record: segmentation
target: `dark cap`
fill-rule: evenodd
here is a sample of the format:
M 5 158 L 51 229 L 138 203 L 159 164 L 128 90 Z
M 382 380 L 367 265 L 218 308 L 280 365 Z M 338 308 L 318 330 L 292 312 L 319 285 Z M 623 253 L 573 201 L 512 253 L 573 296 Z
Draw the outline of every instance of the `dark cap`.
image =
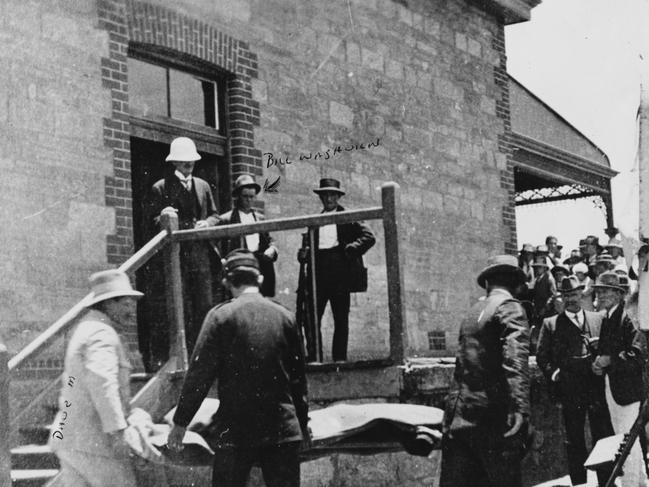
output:
M 242 249 L 236 249 L 230 252 L 223 261 L 223 266 L 226 273 L 232 272 L 234 270 L 241 267 L 251 268 L 259 271 L 259 264 L 257 259 L 253 253 L 246 249 L 240 248 Z

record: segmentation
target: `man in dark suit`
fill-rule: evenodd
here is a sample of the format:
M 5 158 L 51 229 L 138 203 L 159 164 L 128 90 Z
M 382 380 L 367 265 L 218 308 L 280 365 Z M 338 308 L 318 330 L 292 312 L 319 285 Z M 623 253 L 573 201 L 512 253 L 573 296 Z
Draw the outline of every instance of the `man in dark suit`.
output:
M 584 287 L 575 276 L 568 276 L 561 281 L 558 291 L 562 298 L 565 309 L 562 313 L 544 320 L 540 332 L 537 356 L 537 363 L 547 380 L 552 393 L 557 393 L 561 403 L 566 435 L 566 445 L 570 478 L 573 485 L 585 484 L 587 479 L 586 471 L 583 465 L 588 455 L 584 432 L 586 416 L 588 417 L 593 444 L 599 439 L 612 435 L 613 431 L 605 398 L 603 378 L 594 374 L 591 367 L 597 353 L 597 347 L 603 316 L 599 313 L 583 310 L 580 305 Z M 602 470 L 597 472 L 599 484 L 603 486 L 611 472 Z
M 278 251 L 271 236 L 268 232 L 263 232 L 225 240 L 222 244 L 222 254 L 226 255 L 234 249 L 243 248 L 247 249 L 254 253 L 259 263 L 261 273 L 264 279 L 260 289 L 263 296 L 271 297 L 275 296 L 275 276 L 274 263 L 278 257 Z M 219 225 L 223 225 L 243 223 L 251 223 L 264 220 L 263 215 L 258 214 L 252 207 L 253 203 L 261 189 L 252 176 L 246 174 L 238 177 L 234 184 L 233 194 L 235 205 L 234 209 L 219 216 Z
M 206 318 L 183 385 L 168 441 L 171 450 L 181 450 L 185 429 L 202 403 L 214 381 L 218 381 L 219 407 L 208 430 L 210 443 L 215 452 L 213 468 L 213 485 L 220 487 L 245 487 L 252 464 L 259 463 L 267 486 L 296 487 L 300 482 L 299 448 L 302 440 L 308 440 L 308 405 L 306 397 L 307 390 L 302 347 L 293 313 L 260 294 L 259 285 L 263 278 L 260 274 L 257 260 L 249 251 L 242 249 L 229 253 L 224 268 L 226 285 L 235 298 L 212 309 Z
M 179 230 L 205 228 L 217 225 L 218 215 L 211 188 L 207 182 L 197 177 L 192 176 L 195 162 L 201 159 L 192 140 L 185 137 L 178 137 L 172 141 L 169 154 L 166 159 L 174 165 L 175 171 L 153 185 L 149 207 L 149 214 L 159 232 L 160 216 L 168 212 L 178 214 Z M 216 255 L 211 243 L 204 241 L 188 242 L 181 243 L 181 266 L 186 340 L 188 352 L 192 351 L 204 317 L 214 303 L 213 260 Z M 168 352 L 168 335 L 167 320 L 163 320 L 161 328 L 155 331 L 152 346 L 156 348 L 155 357 L 164 358 Z
M 334 321 L 334 329 L 332 351 L 333 361 L 346 361 L 349 327 L 350 292 L 365 292 L 367 288 L 367 275 L 361 256 L 375 244 L 375 238 L 368 226 L 361 222 L 355 222 L 338 225 L 333 224 L 320 227 L 315 236 L 316 262 L 315 268 L 318 323 L 316 332 L 320 335 L 320 323 L 328 301 L 330 302 Z M 344 211 L 343 207 L 338 204 L 339 198 L 345 194 L 338 180 L 324 177 L 320 182 L 319 187 L 313 190 L 320 198 L 323 205 L 322 213 Z M 307 361 L 315 361 L 317 356 L 314 337 L 307 336 Z M 298 260 L 303 261 L 307 258 L 302 249 L 298 254 Z M 321 338 L 318 343 L 322 343 Z
M 440 487 L 521 487 L 521 462 L 528 437 L 529 399 L 529 329 L 524 309 L 511 293 L 524 282 L 526 277 L 513 255 L 499 255 L 489 259 L 488 265 L 477 277 L 478 284 L 487 290 L 487 296 L 474 305 L 461 326 L 453 385 L 447 398 L 443 422 L 442 457 Z
M 604 376 L 606 398 L 615 434 L 628 433 L 639 413 L 641 401 L 645 398 L 644 370 L 647 358 L 647 347 L 645 335 L 639 331 L 625 311 L 624 297 L 627 291 L 617 273 L 610 271 L 599 275 L 594 286 L 600 308 L 605 314 L 600 336 L 598 355 L 592 366 L 595 374 Z M 640 444 L 636 440 L 624 465 L 624 474 L 621 479 L 621 487 L 634 487 L 645 484 L 647 478 Z

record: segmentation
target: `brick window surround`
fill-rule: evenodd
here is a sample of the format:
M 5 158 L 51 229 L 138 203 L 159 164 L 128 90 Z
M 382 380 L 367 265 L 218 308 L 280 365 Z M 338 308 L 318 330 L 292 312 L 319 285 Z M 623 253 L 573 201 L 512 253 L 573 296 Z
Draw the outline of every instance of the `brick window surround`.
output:
M 254 146 L 254 126 L 260 126 L 259 103 L 252 98 L 251 79 L 258 77 L 258 56 L 250 51 L 248 43 L 238 40 L 219 31 L 209 24 L 161 6 L 135 0 L 98 0 L 98 27 L 108 32 L 109 48 L 108 56 L 101 59 L 103 87 L 110 90 L 112 102 L 112 116 L 104 118 L 104 144 L 113 149 L 113 175 L 105 178 L 105 204 L 116 209 L 116 234 L 107 236 L 107 259 L 110 264 L 120 264 L 133 253 L 133 233 L 128 85 L 127 58 L 129 43 L 165 50 L 176 54 L 187 60 L 220 69 L 226 75 L 226 123 L 228 139 L 227 153 L 231 166 L 230 174 L 233 181 L 244 172 L 259 176 L 263 174 L 261 152 Z

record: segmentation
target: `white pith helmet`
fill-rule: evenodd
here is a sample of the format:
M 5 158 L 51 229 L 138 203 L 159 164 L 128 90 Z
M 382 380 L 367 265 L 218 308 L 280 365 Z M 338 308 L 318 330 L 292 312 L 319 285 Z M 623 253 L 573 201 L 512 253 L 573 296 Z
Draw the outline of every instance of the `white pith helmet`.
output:
M 169 155 L 164 159 L 167 161 L 179 161 L 177 162 L 196 161 L 201 159 L 201 157 L 197 151 L 194 143 L 190 138 L 184 137 L 178 137 L 171 142 Z

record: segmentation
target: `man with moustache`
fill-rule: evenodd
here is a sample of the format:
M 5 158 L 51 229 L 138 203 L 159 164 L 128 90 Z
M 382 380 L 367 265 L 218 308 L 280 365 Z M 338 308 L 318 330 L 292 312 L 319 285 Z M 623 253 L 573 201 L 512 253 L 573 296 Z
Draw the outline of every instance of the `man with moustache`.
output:
M 90 278 L 92 296 L 87 306 L 88 310 L 72 333 L 66 351 L 63 383 L 59 401 L 59 412 L 53 424 L 50 446 L 60 460 L 62 485 L 69 487 L 110 487 L 115 486 L 136 487 L 135 471 L 130 458 L 130 450 L 126 438 L 127 418 L 129 410 L 131 364 L 121 337 L 135 322 L 136 302 L 143 294 L 133 289 L 126 274 L 118 270 L 109 270 L 93 274 Z
M 572 485 L 586 484 L 587 474 L 583 465 L 588 455 L 584 432 L 586 416 L 588 420 L 593 444 L 599 439 L 612 435 L 613 431 L 606 403 L 603 377 L 594 374 L 591 368 L 596 352 L 603 316 L 598 313 L 583 310 L 581 306 L 582 294 L 584 286 L 575 276 L 563 277 L 558 290 L 564 305 L 564 311 L 556 316 L 544 319 L 540 333 L 537 354 L 537 362 L 549 385 L 552 393 L 556 394 L 561 404 L 564 423 L 569 472 Z M 601 470 L 597 472 L 599 485 L 604 485 L 610 474 L 609 470 Z
M 261 274 L 264 278 L 260 290 L 262 295 L 268 297 L 275 297 L 275 281 L 276 283 L 274 264 L 278 257 L 278 251 L 271 236 L 267 231 L 261 233 L 245 235 L 228 239 L 222 244 L 222 255 L 228 255 L 232 250 L 243 248 L 252 252 L 258 260 Z M 255 181 L 253 175 L 243 174 L 236 179 L 233 191 L 235 207 L 231 210 L 219 216 L 219 225 L 223 225 L 243 223 L 252 223 L 265 220 L 263 216 L 259 214 L 253 209 L 253 204 L 261 188 Z
M 337 225 L 333 224 L 323 226 L 318 229 L 315 236 L 316 262 L 315 266 L 318 322 L 316 332 L 320 334 L 320 323 L 328 301 L 330 303 L 334 321 L 334 329 L 332 351 L 333 361 L 346 361 L 349 327 L 350 292 L 365 292 L 367 288 L 367 277 L 361 256 L 375 244 L 375 238 L 369 227 L 361 221 Z M 319 196 L 323 206 L 322 213 L 345 211 L 338 203 L 339 199 L 346 193 L 341 189 L 340 181 L 332 178 L 321 178 L 319 187 L 312 190 Z M 315 361 L 317 356 L 314 337 L 307 335 L 307 361 Z M 303 248 L 298 253 L 298 260 L 303 263 L 307 257 Z
M 196 161 L 201 159 L 192 140 L 186 137 L 178 137 L 172 141 L 166 161 L 173 165 L 174 171 L 164 178 L 156 182 L 151 191 L 151 199 L 149 203 L 149 214 L 158 232 L 160 228 L 160 216 L 165 213 L 178 214 L 179 230 L 208 228 L 218 223 L 218 214 L 211 188 L 205 180 L 192 175 Z M 189 241 L 181 243 L 180 254 L 187 351 L 191 354 L 205 315 L 214 304 L 214 294 L 213 259 L 220 265 L 220 259 L 211 243 L 206 241 Z M 166 360 L 169 348 L 169 333 L 167 319 L 159 319 L 152 322 L 159 324 L 152 335 L 156 338 L 151 342 L 153 359 L 158 362 Z
M 647 347 L 645 335 L 639 331 L 625 310 L 624 297 L 627 291 L 618 274 L 608 271 L 599 275 L 594 286 L 600 308 L 606 314 L 601 330 L 598 355 L 592 365 L 593 373 L 604 377 L 606 399 L 615 434 L 628 433 L 638 415 L 641 403 L 645 397 L 644 373 L 647 357 Z M 640 443 L 636 440 L 625 463 L 621 480 L 621 487 L 644 487 L 647 479 Z

